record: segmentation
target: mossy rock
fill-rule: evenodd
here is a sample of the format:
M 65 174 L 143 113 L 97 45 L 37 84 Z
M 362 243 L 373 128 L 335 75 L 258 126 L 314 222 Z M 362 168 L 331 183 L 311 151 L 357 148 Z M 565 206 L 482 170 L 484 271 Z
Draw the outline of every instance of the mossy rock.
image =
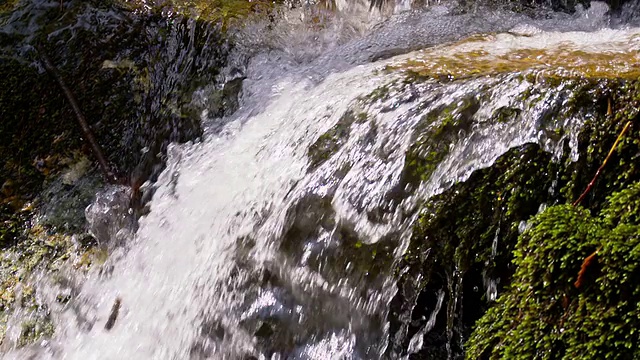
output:
M 555 165 L 551 160 L 551 155 L 532 144 L 512 149 L 497 160 L 492 167 L 474 172 L 467 181 L 455 185 L 443 193 L 429 200 L 422 208 L 422 213 L 415 227 L 414 234 L 403 261 L 397 267 L 400 274 L 399 291 L 392 302 L 391 331 L 393 345 L 392 356 L 402 355 L 412 337 L 428 323 L 432 312 L 436 311 L 439 294 L 444 294 L 444 301 L 421 350 L 416 358 L 446 358 L 446 344 L 453 339 L 461 339 L 469 335 L 471 327 L 493 301 L 491 293 L 499 291 L 510 279 L 513 269 L 510 264 L 511 254 L 519 234 L 519 224 L 537 212 L 540 204 L 548 200 L 550 195 L 547 189 L 553 179 L 549 174 L 553 174 Z M 492 280 L 497 288 L 493 290 L 484 287 L 488 280 Z M 462 344 L 458 342 L 456 352 L 462 351 Z
M 589 98 L 589 102 L 598 99 L 593 106 L 593 116 L 588 117 L 578 139 L 578 152 L 580 156 L 576 162 L 568 165 L 560 180 L 562 199 L 568 202 L 576 200 L 585 189 L 608 155 L 619 134 L 629 121 L 632 125 L 613 152 L 607 163 L 594 183 L 591 190 L 581 204 L 587 208 L 597 211 L 602 207 L 608 195 L 614 192 L 622 190 L 640 179 L 640 169 L 637 164 L 640 159 L 640 128 L 637 124 L 640 106 L 640 80 L 635 81 L 604 81 L 600 87 L 596 87 L 591 91 L 584 92 L 583 96 Z
M 309 169 L 312 170 L 320 166 L 332 156 L 345 144 L 349 137 L 351 125 L 354 123 L 361 123 L 367 120 L 367 114 L 363 112 L 356 113 L 354 110 L 347 110 L 340 118 L 334 126 L 325 133 L 320 136 L 308 149 L 308 156 L 310 160 Z
M 637 213 L 640 202 L 640 183 L 635 183 L 622 191 L 613 194 L 597 218 L 582 208 L 563 205 L 551 207 L 533 219 L 531 228 L 520 236 L 513 264 L 518 268 L 514 275 L 514 281 L 493 307 L 479 320 L 468 344 L 467 359 L 491 358 L 592 359 L 634 359 L 640 356 L 637 345 L 640 335 L 640 290 L 635 281 L 640 275 L 640 226 Z M 578 288 L 577 282 L 583 261 L 597 249 L 597 254 L 585 271 Z
M 599 358 L 619 352 L 628 359 L 638 355 L 621 349 L 632 343 L 613 338 L 611 348 L 604 344 L 579 348 L 564 344 L 559 347 L 536 348 L 539 337 L 531 340 L 527 351 L 515 352 L 493 351 L 497 344 L 509 343 L 514 351 L 519 339 L 531 335 L 553 337 L 557 329 L 541 323 L 535 312 L 549 309 L 532 307 L 529 321 L 540 327 L 513 336 L 509 329 L 494 337 L 496 327 L 488 328 L 489 324 L 501 317 L 508 318 L 501 323 L 515 324 L 523 320 L 502 311 L 502 303 L 495 304 L 490 294 L 511 293 L 517 284 L 532 280 L 531 273 L 514 273 L 521 264 L 515 259 L 537 243 L 545 253 L 536 256 L 541 259 L 537 275 L 563 281 L 562 296 L 566 294 L 572 307 L 580 302 L 572 300 L 591 288 L 571 289 L 585 257 L 601 246 L 599 260 L 607 247 L 605 234 L 613 234 L 612 246 L 632 252 L 636 250 L 621 243 L 633 244 L 638 209 L 634 199 L 640 175 L 635 164 L 640 154 L 640 130 L 637 125 L 640 86 L 638 80 L 604 79 L 574 79 L 569 83 L 571 96 L 567 98 L 567 106 L 561 113 L 554 109 L 541 118 L 542 122 L 552 124 L 571 116 L 586 118 L 572 151 L 567 140 L 561 153 L 553 157 L 533 145 L 512 149 L 489 168 L 476 171 L 467 179 L 425 203 L 404 259 L 397 265 L 398 291 L 392 302 L 389 316 L 391 339 L 389 354 L 393 357 L 406 355 L 411 343 L 422 336 L 423 346 L 412 351 L 411 359 L 436 359 L 462 356 L 471 345 L 475 350 L 466 354 L 470 358 L 490 356 L 497 358 L 541 357 L 567 353 L 566 358 Z M 564 247 L 557 244 L 551 248 L 542 243 L 542 231 L 529 243 L 518 236 L 532 216 L 546 205 L 572 203 L 585 190 L 609 153 L 621 131 L 630 120 L 631 124 L 581 204 L 590 211 L 576 210 L 569 206 L 555 207 L 549 211 L 563 221 L 562 212 L 575 222 L 585 224 L 585 231 L 593 233 L 582 242 L 582 235 L 568 232 L 552 236 L 577 237 Z M 597 327 L 593 323 L 594 334 L 603 334 L 621 325 L 613 308 L 602 308 L 584 303 L 584 309 L 615 314 Z M 419 134 L 436 135 L 437 124 L 446 124 L 443 108 L 436 111 Z M 498 108 L 489 120 L 499 122 L 518 120 L 521 112 L 508 108 Z M 429 166 L 412 166 L 406 178 L 418 183 L 430 179 Z M 615 251 L 616 264 L 610 263 L 611 268 L 635 269 L 634 259 L 627 263 L 620 249 Z M 427 157 L 415 157 L 417 146 L 438 146 L 427 141 L 417 143 L 406 157 L 429 164 Z M 475 323 L 488 310 L 487 315 L 479 323 L 474 340 L 466 345 Z M 587 273 L 588 284 L 603 280 L 596 271 Z M 517 304 L 512 309 L 526 309 L 525 296 L 520 291 Z M 614 276 L 620 279 L 637 277 L 636 273 Z M 560 315 L 550 312 L 546 319 L 558 320 Z M 630 303 L 624 303 L 624 311 L 632 312 Z M 554 265 L 546 261 L 547 256 L 556 259 Z M 549 222 L 544 229 L 555 234 Z M 583 334 L 572 339 L 589 339 Z M 526 161 L 518 163 L 518 153 Z M 444 141 L 457 141 L 453 135 Z M 437 166 L 440 160 L 436 159 L 431 166 Z M 464 129 L 454 128 L 453 134 Z M 560 302 L 557 292 L 552 295 Z M 592 214 L 601 214 L 592 220 Z M 639 303 L 634 297 L 632 305 Z
M 50 227 L 32 223 L 28 230 L 23 230 L 21 241 L 3 249 L 0 261 L 0 343 L 5 342 L 5 333 L 9 325 L 20 329 L 18 338 L 10 346 L 24 346 L 40 339 L 50 337 L 55 330 L 50 315 L 51 304 L 47 304 L 38 295 L 37 281 L 33 279 L 44 273 L 49 273 L 55 279 L 60 270 L 71 264 L 76 270 L 85 271 L 97 263 L 103 262 L 105 258 L 104 251 L 87 241 L 74 241 L 72 236 L 61 234 L 54 229 Z M 18 319 L 9 315 L 16 311 L 21 311 L 22 316 Z M 60 302 L 69 300 L 69 294 L 62 294 Z
M 419 127 L 424 129 L 413 143 L 407 152 L 403 174 L 404 181 L 414 185 L 421 181 L 427 181 L 440 163 L 449 154 L 450 146 L 468 133 L 473 123 L 473 117 L 481 105 L 476 98 L 477 94 L 472 95 L 452 104 L 435 109 L 424 116 Z

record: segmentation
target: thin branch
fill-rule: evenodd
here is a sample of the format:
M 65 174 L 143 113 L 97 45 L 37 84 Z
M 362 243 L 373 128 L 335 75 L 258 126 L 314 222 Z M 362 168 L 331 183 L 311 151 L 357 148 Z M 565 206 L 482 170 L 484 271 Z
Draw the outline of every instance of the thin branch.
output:
M 572 204 L 574 207 L 580 204 L 581 202 L 587 195 L 593 186 L 599 175 L 606 165 L 611 156 L 612 156 L 618 145 L 632 124 L 632 121 L 628 121 L 625 125 L 612 146 L 608 154 L 590 182 L 587 187 L 577 200 Z M 584 284 L 588 268 L 597 262 L 597 256 L 602 247 L 601 245 L 597 250 L 584 259 L 576 281 L 575 280 L 574 286 L 579 289 Z M 609 116 L 613 115 L 611 101 L 609 98 L 607 114 Z
M 599 251 L 601 250 L 602 246 L 595 251 L 587 257 L 584 260 L 581 266 L 581 268 L 578 274 L 578 277 L 574 284 L 575 287 L 579 289 L 585 281 L 586 274 L 588 269 L 593 263 L 597 261 L 597 256 Z
M 632 123 L 631 121 L 628 121 L 617 138 L 610 150 L 607 156 L 601 165 L 596 172 L 594 176 L 590 182 L 587 187 L 577 200 L 571 205 L 576 206 L 584 199 L 591 189 L 601 172 L 616 149 L 619 143 L 622 139 L 625 134 L 630 127 Z
M 72 108 L 78 122 L 84 135 L 85 139 L 90 146 L 94 155 L 97 160 L 102 171 L 108 182 L 116 183 L 117 179 L 103 154 L 102 150 L 82 112 L 74 95 L 70 88 L 66 84 L 56 68 L 40 47 L 35 47 L 38 53 L 46 70 L 54 77 L 64 94 Z

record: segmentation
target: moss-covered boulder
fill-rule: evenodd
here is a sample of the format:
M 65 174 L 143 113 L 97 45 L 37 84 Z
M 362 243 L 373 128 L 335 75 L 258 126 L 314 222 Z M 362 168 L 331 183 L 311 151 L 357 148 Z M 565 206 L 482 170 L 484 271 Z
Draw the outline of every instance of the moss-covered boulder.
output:
M 434 359 L 483 357 L 502 358 L 555 356 L 569 358 L 595 358 L 618 352 L 632 358 L 637 355 L 630 350 L 625 353 L 617 348 L 629 345 L 610 330 L 620 325 L 618 309 L 632 313 L 637 300 L 614 300 L 603 292 L 592 294 L 589 286 L 576 289 L 574 284 L 583 260 L 602 245 L 597 257 L 601 259 L 607 246 L 623 249 L 609 256 L 611 269 L 635 269 L 635 259 L 622 257 L 622 251 L 635 251 L 630 247 L 635 238 L 631 226 L 636 226 L 637 210 L 633 199 L 640 176 L 635 164 L 640 153 L 640 130 L 637 126 L 639 83 L 636 79 L 556 78 L 553 86 L 567 90 L 570 94 L 563 108 L 548 108 L 542 115 L 543 128 L 568 118 L 585 119 L 573 144 L 565 139 L 559 153 L 549 154 L 533 143 L 511 149 L 488 168 L 476 171 L 464 182 L 458 183 L 423 204 L 408 248 L 403 259 L 396 266 L 398 291 L 391 303 L 389 356 L 394 357 L 409 355 L 411 359 Z M 453 143 L 466 134 L 465 119 L 474 118 L 473 108 L 461 102 L 434 110 L 423 122 L 427 124 L 407 153 L 404 172 L 407 183 L 428 181 L 433 171 L 443 160 L 438 154 L 450 150 L 438 142 Z M 566 321 L 566 311 L 577 311 L 577 297 L 584 293 L 603 298 L 582 307 L 601 314 L 615 314 L 604 318 L 593 334 L 613 333 L 612 344 L 585 345 L 579 350 L 568 344 L 537 349 L 536 343 L 546 341 L 562 328 L 556 321 Z M 532 282 L 532 265 L 541 277 L 550 277 L 565 284 L 550 293 L 531 294 L 516 290 Z M 510 123 L 520 118 L 520 114 L 532 109 L 503 107 L 494 112 L 489 121 Z M 529 308 L 528 323 L 520 332 L 488 326 L 494 321 L 516 327 Z M 611 156 L 577 209 L 569 205 L 580 197 L 611 151 Z M 604 263 L 586 272 L 587 285 L 606 281 L 599 272 Z M 521 95 L 532 99 L 538 98 L 537 92 L 555 90 L 535 87 Z M 577 224 L 575 228 L 556 234 L 568 222 Z M 630 121 L 631 125 L 612 151 L 612 146 Z M 527 351 L 520 344 L 526 331 L 529 341 Z M 584 310 L 574 320 L 591 321 Z M 631 273 L 615 274 L 615 278 L 638 277 Z M 562 130 L 559 134 L 546 134 L 551 138 L 562 139 Z M 561 306 L 560 315 L 549 308 L 553 306 Z M 544 318 L 535 317 L 544 310 L 550 313 Z M 590 340 L 583 334 L 571 339 Z M 511 301 L 510 310 L 505 310 L 505 301 Z M 543 212 L 535 221 L 530 218 L 539 212 Z M 508 343 L 509 351 L 497 345 Z M 562 309 L 564 295 L 569 303 Z M 543 253 L 532 255 L 534 251 L 533 246 Z M 535 100 L 524 103 L 537 105 Z M 587 236 L 577 230 L 592 234 Z
M 549 208 L 531 221 L 531 228 L 522 234 L 517 244 L 513 263 L 517 267 L 513 282 L 497 302 L 478 322 L 469 342 L 466 357 L 470 359 L 501 358 L 519 359 L 530 358 L 553 359 L 634 359 L 640 356 L 637 344 L 640 339 L 640 291 L 636 282 L 640 275 L 640 224 L 637 219 L 640 202 L 640 183 L 636 183 L 610 197 L 604 209 L 595 217 L 581 207 L 560 205 Z

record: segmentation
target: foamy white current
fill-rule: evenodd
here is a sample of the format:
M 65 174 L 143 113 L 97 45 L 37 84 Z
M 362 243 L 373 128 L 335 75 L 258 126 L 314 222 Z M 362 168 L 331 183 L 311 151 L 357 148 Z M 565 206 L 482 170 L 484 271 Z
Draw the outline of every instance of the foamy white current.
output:
M 415 215 L 412 210 L 424 199 L 469 176 L 472 171 L 489 165 L 509 148 L 533 141 L 555 154 L 563 138 L 575 145 L 575 135 L 585 119 L 577 115 L 550 125 L 539 122 L 546 108 L 564 105 L 571 93 L 561 87 L 534 98 L 516 123 L 492 123 L 487 121 L 498 107 L 523 105 L 518 96 L 541 85 L 508 74 L 441 84 L 434 82 L 402 84 L 403 70 L 383 71 L 388 66 L 482 49 L 489 57 L 524 49 L 572 49 L 595 53 L 618 52 L 627 54 L 639 50 L 640 29 L 606 29 L 589 32 L 553 32 L 523 24 L 511 33 L 497 34 L 489 39 L 452 46 L 442 46 L 360 65 L 340 66 L 341 71 L 318 74 L 306 65 L 275 75 L 272 70 L 278 60 L 254 61 L 249 66 L 242 108 L 218 131 L 212 132 L 200 143 L 171 146 L 167 167 L 157 183 L 149 214 L 140 219 L 140 228 L 126 246 L 116 249 L 105 266 L 76 281 L 80 291 L 72 306 L 53 309 L 57 331 L 55 337 L 35 347 L 6 354 L 7 358 L 112 359 L 264 358 L 337 359 L 380 358 L 385 348 L 387 305 L 394 292 L 391 260 L 373 276 L 342 252 L 347 232 L 365 246 L 390 241 L 390 260 L 402 256 Z M 450 151 L 428 180 L 397 204 L 388 195 L 400 184 L 406 150 L 418 137 L 422 119 L 430 110 L 481 94 L 490 94 L 480 100 L 470 133 L 450 145 Z M 318 167 L 309 168 L 309 147 L 341 120 L 347 111 L 365 115 L 346 125 L 348 135 Z M 117 298 L 120 305 L 112 329 L 105 329 Z M 410 351 L 417 351 L 423 345 L 420 337 L 411 341 Z M 389 96 L 365 97 L 384 86 Z M 567 130 L 562 139 L 547 136 L 556 129 Z

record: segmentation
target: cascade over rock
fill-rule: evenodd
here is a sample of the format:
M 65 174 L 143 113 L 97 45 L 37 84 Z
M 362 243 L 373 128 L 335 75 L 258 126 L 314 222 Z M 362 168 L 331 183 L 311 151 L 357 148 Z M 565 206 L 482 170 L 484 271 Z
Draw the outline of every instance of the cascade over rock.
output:
M 594 1 L 589 9 L 573 3 L 546 4 L 568 12 L 556 13 L 543 8 L 525 12 L 490 4 L 416 4 L 411 12 L 400 2 L 393 16 L 357 1 L 334 9 L 298 4 L 247 7 L 245 3 L 170 1 L 157 8 L 142 1 L 99 4 L 69 1 L 67 14 L 55 22 L 59 1 L 16 2 L 0 19 L 0 70 L 11 74 L 0 81 L 16 91 L 0 93 L 2 152 L 10 154 L 1 175 L 3 236 L 0 264 L 0 350 L 6 358 L 73 359 L 325 359 L 596 358 L 637 356 L 638 298 L 632 279 L 637 277 L 637 213 L 640 87 L 640 38 L 631 1 L 610 8 Z M 70 115 L 54 83 L 38 64 L 34 47 L 40 44 L 72 86 L 109 158 L 131 178 L 125 185 L 103 186 L 82 146 L 76 131 L 54 121 Z M 46 144 L 41 148 L 22 147 L 27 129 L 48 126 L 36 139 Z M 25 91 L 32 87 L 43 91 L 40 97 Z M 256 14 L 239 22 L 243 10 Z

